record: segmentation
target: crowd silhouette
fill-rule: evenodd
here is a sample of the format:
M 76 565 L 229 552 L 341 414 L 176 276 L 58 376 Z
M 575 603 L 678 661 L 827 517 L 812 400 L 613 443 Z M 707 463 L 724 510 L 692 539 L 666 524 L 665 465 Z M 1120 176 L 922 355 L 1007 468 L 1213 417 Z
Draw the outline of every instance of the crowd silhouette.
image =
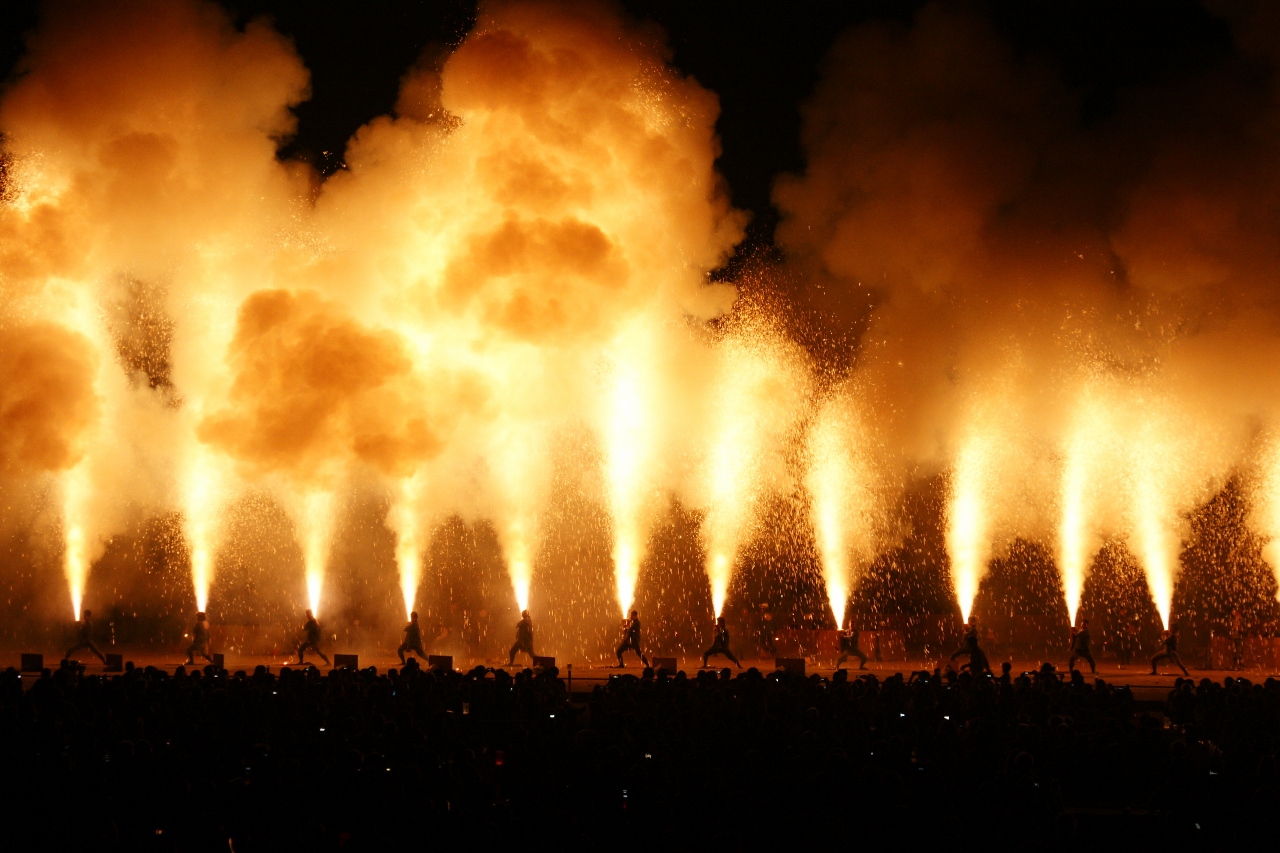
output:
M 10 838 L 29 831 L 54 850 L 87 843 L 95 849 L 251 850 L 399 850 L 452 841 L 487 848 L 539 839 L 539 845 L 586 843 L 636 850 L 658 842 L 683 850 L 709 842 L 732 849 L 856 838 L 896 837 L 900 843 L 1051 851 L 1105 838 L 1108 845 L 1229 847 L 1262 831 L 1280 805 L 1275 753 L 1280 741 L 1280 682 L 1178 680 L 1165 702 L 1139 703 L 1128 689 L 1045 668 L 1025 674 L 917 673 L 880 678 L 840 671 L 831 678 L 729 671 L 625 674 L 572 697 L 555 669 L 514 674 L 481 667 L 467 673 L 423 670 L 412 660 L 399 671 L 297 670 L 241 672 L 134 669 L 114 678 L 87 675 L 73 663 L 35 677 L 0 673 L 3 776 L 12 782 Z

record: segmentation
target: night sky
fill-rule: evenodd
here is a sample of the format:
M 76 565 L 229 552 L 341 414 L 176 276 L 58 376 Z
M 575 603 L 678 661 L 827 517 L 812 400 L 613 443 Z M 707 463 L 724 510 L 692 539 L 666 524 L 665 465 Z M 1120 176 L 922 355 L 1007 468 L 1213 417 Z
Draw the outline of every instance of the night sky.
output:
M 804 169 L 800 142 L 801 108 L 823 71 L 825 54 L 841 31 L 866 21 L 890 21 L 908 25 L 922 1 L 865 0 L 861 2 L 765 2 L 630 0 L 622 4 L 634 18 L 659 24 L 666 31 L 676 66 L 718 94 L 723 109 L 718 123 L 723 149 L 719 165 L 736 205 L 752 212 L 749 245 L 771 242 L 777 215 L 769 201 L 775 175 Z M 305 157 L 327 173 L 339 166 L 346 141 L 363 123 L 391 111 L 403 73 L 420 60 L 430 62 L 461 41 L 474 22 L 475 4 L 458 0 L 403 2 L 340 0 L 318 4 L 301 0 L 223 0 L 240 25 L 264 15 L 294 41 L 311 74 L 312 98 L 298 107 L 298 134 L 281 152 L 282 157 Z M 1134 0 L 1122 4 L 1097 0 L 1028 3 L 1013 1 L 966 4 L 983 10 L 1019 56 L 1034 56 L 1053 65 L 1078 96 L 1078 119 L 1083 127 L 1106 120 L 1120 101 L 1146 89 L 1205 72 L 1231 60 L 1235 49 L 1227 24 L 1195 0 Z M 8 78 L 21 53 L 23 34 L 38 20 L 39 2 L 10 0 L 0 6 L 0 67 Z

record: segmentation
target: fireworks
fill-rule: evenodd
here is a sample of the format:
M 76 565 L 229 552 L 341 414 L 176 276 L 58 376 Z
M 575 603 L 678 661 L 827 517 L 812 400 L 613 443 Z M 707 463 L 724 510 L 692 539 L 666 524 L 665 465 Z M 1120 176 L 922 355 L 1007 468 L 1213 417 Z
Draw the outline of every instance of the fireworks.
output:
M 710 444 L 705 465 L 705 496 L 707 511 L 701 530 L 707 554 L 706 569 L 711 587 L 715 616 L 721 615 L 727 597 L 734 561 L 741 545 L 751 537 L 758 519 L 759 505 L 770 484 L 781 476 L 783 439 L 800 414 L 807 395 L 806 379 L 799 354 L 768 330 L 749 326 L 721 341 L 718 357 L 721 371 L 712 394 Z
M 956 602 L 968 621 L 990 562 L 1017 537 L 1053 544 L 1071 621 L 1077 621 L 1095 553 L 1114 536 L 1141 564 L 1156 611 L 1170 623 L 1188 514 L 1233 475 L 1246 477 L 1267 559 L 1280 568 L 1280 451 L 1251 437 L 1274 426 L 1267 377 L 1235 379 L 1234 363 L 1270 364 L 1271 331 L 1219 316 L 1248 316 L 1265 300 L 1196 308 L 1195 290 L 1237 251 L 1183 264 L 1204 274 L 1175 288 L 1163 258 L 1167 212 L 1232 206 L 1164 204 L 1176 180 L 1141 187 L 1105 209 L 1132 211 L 1122 228 L 1100 240 L 1097 215 L 1057 230 L 1016 209 L 1038 162 L 1001 122 L 1040 97 L 980 29 L 966 48 L 932 43 L 950 17 L 929 7 L 908 35 L 866 31 L 836 51 L 840 69 L 812 103 L 809 173 L 778 182 L 784 269 L 836 298 L 860 341 L 823 363 L 770 278 L 746 295 L 714 276 L 744 232 L 715 171 L 717 98 L 668 64 L 664 48 L 606 8 L 522 2 L 482 7 L 476 27 L 436 68 L 412 70 L 394 112 L 359 129 L 332 177 L 277 157 L 309 78 L 291 43 L 260 22 L 239 31 L 214 6 L 144 0 L 50 18 L 0 106 L 5 165 L 0 211 L 0 465 L 8 495 L 52 495 L 44 529 L 58 529 L 63 575 L 78 614 L 93 568 L 118 530 L 177 513 L 197 608 L 209 608 L 215 568 L 229 565 L 225 513 L 247 494 L 264 495 L 291 518 L 304 580 L 294 603 L 333 613 L 342 587 L 325 581 L 354 494 L 385 499 L 395 564 L 361 570 L 396 572 L 405 614 L 416 608 L 434 528 L 450 516 L 492 523 L 518 609 L 541 597 L 545 552 L 556 547 L 549 505 L 567 493 L 599 511 L 618 612 L 634 606 L 660 514 L 673 501 L 701 516 L 699 540 L 715 616 L 727 601 L 774 504 L 808 517 L 828 602 L 839 626 L 865 566 L 907 537 L 914 519 L 891 525 L 906 483 L 944 482 L 943 535 Z M 935 121 L 936 100 L 893 88 L 939 67 L 970 67 L 957 49 L 995 57 L 962 94 L 992 108 Z M 853 99 L 894 131 L 879 136 L 847 112 Z M 868 56 L 893 57 L 887 76 Z
M 613 562 L 619 607 L 624 618 L 633 604 L 647 528 L 649 497 L 652 493 L 651 473 L 658 460 L 655 450 L 659 402 L 653 391 L 650 365 L 656 360 L 652 339 L 639 332 L 632 335 L 620 345 L 609 392 L 604 441 L 607 492 L 614 528 Z
M 986 573 L 992 550 L 990 524 L 991 455 L 994 436 L 978 434 L 969 437 L 962 446 L 951 474 L 952 479 L 947 523 L 946 544 L 951 563 L 952 580 L 963 621 L 968 624 L 980 581 Z
M 1065 443 L 1060 496 L 1060 517 L 1058 533 L 1058 567 L 1062 580 L 1070 622 L 1075 625 L 1091 560 L 1101 546 L 1107 497 L 1117 495 L 1124 485 L 1117 475 L 1124 471 L 1123 442 L 1114 413 L 1116 402 L 1106 397 L 1101 389 L 1091 384 L 1082 389 L 1069 424 Z
M 821 408 L 808 434 L 808 469 L 805 482 L 811 497 L 810 515 L 816 536 L 829 605 L 832 609 L 837 628 L 844 628 L 846 604 L 853 585 L 853 560 L 867 561 L 874 556 L 874 517 L 879 505 L 873 486 L 873 474 L 866 457 L 870 450 L 868 437 L 848 399 L 836 396 Z
M 334 496 L 331 492 L 316 490 L 305 493 L 295 501 L 294 521 L 303 552 L 304 574 L 308 608 L 318 617 L 320 613 L 321 598 L 334 526 Z
M 223 490 L 222 479 L 214 461 L 208 453 L 201 449 L 191 453 L 192 466 L 184 478 L 182 498 L 183 508 L 183 526 L 190 553 L 191 569 L 197 610 L 203 612 L 207 610 L 213 575 L 213 564 L 218 543 L 219 522 Z
M 425 549 L 422 512 L 425 486 L 423 473 L 419 473 L 401 481 L 388 513 L 387 522 L 397 534 L 395 557 L 406 618 L 413 612 L 422 570 L 422 553 Z

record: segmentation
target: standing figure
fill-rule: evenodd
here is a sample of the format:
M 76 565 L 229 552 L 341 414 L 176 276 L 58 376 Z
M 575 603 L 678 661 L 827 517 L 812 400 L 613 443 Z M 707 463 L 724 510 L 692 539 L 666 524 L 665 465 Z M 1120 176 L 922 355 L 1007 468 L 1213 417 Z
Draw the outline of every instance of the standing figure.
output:
M 299 664 L 305 663 L 304 652 L 308 649 L 315 651 L 327 665 L 332 665 L 329 659 L 320 648 L 320 628 L 311 610 L 304 611 L 307 619 L 303 629 L 304 637 L 298 649 Z
M 965 626 L 965 631 L 961 645 L 950 657 L 950 661 L 954 661 L 959 657 L 968 657 L 972 660 L 973 656 L 979 649 L 977 622 L 976 617 L 970 620 L 969 624 Z
M 516 625 L 516 640 L 509 652 L 509 659 L 508 666 L 513 665 L 517 652 L 523 652 L 528 654 L 532 660 L 534 656 L 533 643 L 533 629 L 530 615 L 528 611 L 524 610 L 521 615 L 521 619 Z
M 402 664 L 406 663 L 405 652 L 414 652 L 419 659 L 425 660 L 429 656 L 424 652 L 418 613 L 414 610 L 410 615 L 410 621 L 403 630 L 404 640 L 398 648 L 397 653 Z
M 90 610 L 86 609 L 82 611 L 82 617 L 78 627 L 76 644 L 67 651 L 65 658 L 70 660 L 74 653 L 83 649 L 89 651 L 105 664 L 106 658 L 95 645 L 93 639 L 93 626 Z
M 966 656 L 970 659 L 961 669 L 968 668 L 971 673 L 977 674 L 983 672 L 991 673 L 988 658 L 979 645 L 979 635 L 976 617 L 971 617 L 965 633 L 961 647 L 951 655 L 950 660 L 953 661 L 962 656 Z
M 1163 661 L 1171 661 L 1179 667 L 1185 676 L 1189 676 L 1189 672 L 1181 662 L 1177 650 L 1179 631 L 1178 623 L 1173 623 L 1168 631 L 1163 633 L 1164 651 L 1154 656 L 1151 661 L 1151 675 L 1158 674 L 1157 669 L 1158 664 Z
M 707 667 L 709 658 L 716 655 L 722 655 L 726 657 L 741 669 L 742 665 L 730 649 L 730 637 L 727 627 L 725 617 L 721 616 L 717 618 L 715 638 L 712 645 L 703 655 L 703 668 Z
M 617 668 L 624 668 L 623 653 L 630 650 L 639 655 L 644 666 L 648 667 L 649 663 L 642 650 L 641 643 L 641 625 L 638 615 L 638 610 L 633 609 L 626 623 L 624 636 L 622 642 L 616 650 L 617 661 Z
M 1096 674 L 1096 664 L 1091 654 L 1090 645 L 1089 619 L 1083 619 L 1079 629 L 1073 630 L 1071 638 L 1071 651 L 1068 663 L 1068 671 L 1074 670 L 1076 659 L 1087 660 L 1091 668 L 1091 674 Z
M 192 631 L 193 642 L 187 650 L 188 658 L 186 665 L 194 664 L 194 657 L 198 654 L 211 664 L 214 660 L 210 654 L 210 628 L 205 614 L 202 610 L 196 614 L 196 621 Z
M 859 670 L 867 669 L 866 664 L 868 657 L 858 646 L 859 633 L 851 629 L 839 632 L 840 655 L 837 660 L 837 670 L 850 657 L 857 657 L 860 662 Z

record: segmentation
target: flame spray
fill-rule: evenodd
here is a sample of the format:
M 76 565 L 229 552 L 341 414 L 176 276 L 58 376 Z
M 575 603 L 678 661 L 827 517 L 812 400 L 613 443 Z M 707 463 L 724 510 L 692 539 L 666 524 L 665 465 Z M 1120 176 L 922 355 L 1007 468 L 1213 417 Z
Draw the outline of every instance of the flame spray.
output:
M 992 550 L 990 527 L 990 484 L 994 436 L 987 432 L 974 431 L 967 436 L 959 451 L 952 470 L 946 532 L 946 547 L 950 561 L 953 586 L 964 622 L 969 623 L 973 603 L 982 578 L 986 573 Z
M 537 507 L 545 498 L 545 480 L 542 466 L 545 460 L 546 444 L 538 428 L 527 424 L 506 423 L 499 426 L 493 440 L 489 464 L 497 466 L 494 472 L 496 490 L 502 506 L 496 526 L 518 608 L 522 611 L 528 609 L 533 566 L 532 555 L 537 533 Z
M 1178 563 L 1178 538 L 1169 525 L 1177 513 L 1170 501 L 1168 486 L 1162 480 L 1160 466 L 1167 463 L 1167 458 L 1163 459 L 1159 448 L 1139 439 L 1133 446 L 1134 461 L 1133 506 L 1133 544 L 1147 580 L 1149 590 L 1163 625 L 1167 629 L 1170 623 L 1175 570 Z
M 325 573 L 329 556 L 334 524 L 334 495 L 331 491 L 316 489 L 306 492 L 293 502 L 296 507 L 294 516 L 295 524 L 304 559 L 304 572 L 309 608 L 315 616 L 319 617 Z
M 1128 435 L 1131 473 L 1131 544 L 1143 568 L 1151 596 L 1165 628 L 1169 628 L 1176 577 L 1180 564 L 1182 507 L 1195 501 L 1190 492 L 1195 483 L 1192 470 L 1197 434 L 1193 425 L 1179 422 L 1176 409 L 1167 401 L 1148 397 L 1137 401 L 1141 406 L 1141 414 L 1133 416 L 1137 422 Z
M 710 583 L 715 616 L 722 615 L 737 551 L 749 538 L 758 519 L 759 505 L 768 486 L 786 477 L 782 451 L 787 431 L 793 426 L 809 394 L 808 375 L 798 351 L 769 329 L 745 329 L 719 342 L 721 372 L 712 402 L 712 441 L 707 462 L 707 511 L 701 530 L 707 553 L 706 568 Z
M 632 606 L 647 532 L 648 496 L 653 490 L 648 475 L 656 461 L 654 443 L 656 406 L 652 386 L 653 377 L 645 370 L 645 365 L 653 363 L 651 353 L 634 340 L 618 349 L 623 360 L 617 365 L 609 393 L 604 434 L 605 468 L 609 504 L 613 521 L 613 557 L 618 604 L 624 617 Z
M 91 305 L 124 274 L 161 289 L 173 335 L 154 341 L 171 371 L 163 384 L 136 383 L 152 406 L 167 411 L 164 424 L 99 430 L 121 443 L 172 452 L 197 601 L 207 602 L 219 534 L 213 520 L 227 489 L 204 450 L 256 483 L 279 483 L 303 553 L 309 604 L 319 613 L 333 520 L 333 475 L 355 463 L 396 481 L 441 454 L 467 475 L 432 488 L 457 495 L 474 481 L 473 442 L 497 422 L 505 433 L 534 434 L 488 457 L 495 475 L 465 508 L 494 518 L 520 605 L 526 607 L 547 477 L 546 438 L 560 425 L 599 422 L 591 373 L 629 325 L 710 320 L 731 308 L 736 289 L 704 280 L 740 239 L 743 217 L 731 209 L 715 170 L 717 98 L 668 67 L 648 28 L 635 29 L 604 6 L 529 3 L 493 4 L 441 68 L 408 75 L 394 117 L 381 117 L 352 138 L 343 172 L 319 183 L 300 163 L 281 163 L 276 148 L 296 127 L 290 107 L 306 96 L 308 75 L 290 44 L 263 22 L 239 28 L 212 4 L 140 0 L 118 8 L 51 15 L 20 84 L 6 91 L 2 112 L 6 154 L 50 173 L 32 210 L 42 214 L 20 250 L 1 220 L 5 289 L 22 274 L 45 290 L 65 266 Z M 645 534 L 648 447 L 629 461 L 614 453 L 621 598 L 631 598 Z M 94 502 L 68 499 L 63 507 L 77 597 L 105 525 L 103 485 L 127 480 L 96 464 L 78 473 Z M 406 603 L 421 547 L 421 531 L 406 519 L 398 548 Z M 93 351 L 122 386 L 130 383 L 91 310 Z M 96 441 L 86 462 L 114 458 Z M 738 542 L 719 538 L 731 560 Z M 61 300 L 48 316 L 66 316 Z
M 1084 389 L 1078 397 L 1066 440 L 1060 492 L 1060 518 L 1058 530 L 1058 565 L 1071 624 L 1076 625 L 1084 585 L 1093 556 L 1101 546 L 1099 502 L 1102 494 L 1119 492 L 1123 484 L 1109 482 L 1123 467 L 1123 455 L 1116 446 L 1117 428 L 1107 401 L 1101 398 L 1098 388 L 1092 386 Z
M 870 473 L 864 459 L 866 439 L 846 398 L 835 397 L 823 406 L 811 427 L 808 437 L 808 469 L 805 482 L 811 496 L 810 514 L 816 535 L 828 600 L 838 628 L 844 628 L 846 605 L 853 586 L 853 557 L 863 560 L 869 559 L 873 552 L 872 506 L 873 498 Z
M 532 568 L 528 545 L 529 531 L 532 526 L 530 522 L 523 518 L 517 518 L 508 523 L 504 528 L 504 551 L 518 609 L 522 611 L 527 610 L 529 606 Z
M 388 524 L 397 534 L 395 556 L 407 620 L 413 610 L 422 570 L 422 555 L 424 548 L 421 503 L 425 489 L 425 475 L 420 471 L 399 482 L 396 496 L 388 512 Z
M 710 458 L 710 507 L 704 520 L 702 529 L 707 548 L 706 568 L 710 583 L 714 615 L 719 618 L 723 611 L 736 552 L 754 518 L 759 491 L 755 467 L 763 439 L 758 421 L 752 410 L 753 387 L 768 376 L 768 364 L 734 341 L 726 349 L 744 350 L 747 357 L 740 362 L 741 370 L 735 373 L 719 392 L 719 428 L 716 432 Z
M 1082 438 L 1077 435 L 1070 445 L 1063 475 L 1062 492 L 1062 515 L 1059 533 L 1059 569 L 1061 574 L 1066 602 L 1071 624 L 1076 624 L 1089 559 L 1093 551 L 1087 542 L 1087 525 L 1086 490 L 1088 485 Z
M 213 574 L 213 564 L 218 543 L 220 509 L 223 499 L 223 479 L 215 460 L 207 450 L 198 447 L 192 453 L 191 463 L 184 479 L 182 495 L 183 511 L 183 527 L 190 555 L 193 587 L 198 610 L 203 612 L 207 609 Z
M 103 355 L 112 351 L 111 339 L 103 325 L 101 314 L 88 286 L 82 282 L 62 281 L 52 288 L 53 304 L 62 306 L 61 320 L 89 341 L 97 356 L 92 380 L 95 391 L 102 404 L 102 416 L 87 436 L 83 455 L 75 466 L 63 474 L 63 492 L 64 572 L 68 582 L 75 618 L 79 620 L 91 562 L 108 537 L 110 504 L 104 482 L 109 475 L 103 469 L 121 452 L 111 444 L 119 428 L 120 412 L 128 392 L 127 380 L 111 358 Z
M 90 488 L 85 467 L 80 465 L 65 476 L 63 483 L 64 516 L 63 520 L 64 536 L 64 570 L 70 593 L 74 619 L 79 620 L 82 608 L 83 596 L 89 568 L 87 545 L 85 536 L 84 521 Z

